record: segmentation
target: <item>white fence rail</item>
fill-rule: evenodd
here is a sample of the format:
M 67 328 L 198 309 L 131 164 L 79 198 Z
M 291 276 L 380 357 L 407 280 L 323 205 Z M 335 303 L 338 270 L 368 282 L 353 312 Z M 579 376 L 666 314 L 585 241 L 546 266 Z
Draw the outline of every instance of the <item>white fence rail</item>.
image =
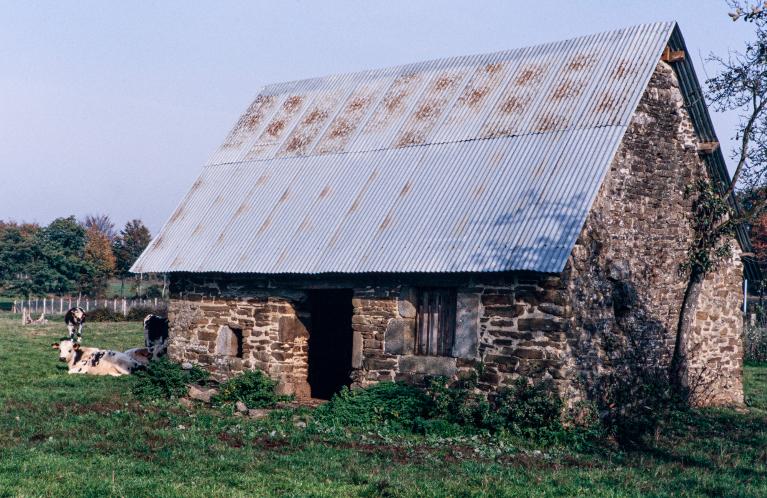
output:
M 83 308 L 86 312 L 99 308 L 107 308 L 116 313 L 128 314 L 134 307 L 157 307 L 164 304 L 164 300 L 156 298 L 136 299 L 119 298 L 105 299 L 61 297 L 40 297 L 38 298 L 20 298 L 14 300 L 10 312 L 15 313 L 22 313 L 26 312 L 33 315 L 42 314 L 54 315 L 58 314 L 63 315 L 66 311 L 75 306 Z

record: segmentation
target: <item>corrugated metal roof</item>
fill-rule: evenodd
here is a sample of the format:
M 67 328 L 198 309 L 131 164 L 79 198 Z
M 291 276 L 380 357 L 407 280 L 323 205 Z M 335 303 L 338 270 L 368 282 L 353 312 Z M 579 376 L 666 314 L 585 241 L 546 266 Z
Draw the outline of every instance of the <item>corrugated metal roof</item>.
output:
M 676 24 L 655 23 L 518 50 L 426 62 L 399 67 L 267 86 L 262 90 L 216 152 L 175 213 L 133 267 L 134 272 L 354 273 L 359 272 L 474 272 L 520 270 L 561 272 L 632 114 Z

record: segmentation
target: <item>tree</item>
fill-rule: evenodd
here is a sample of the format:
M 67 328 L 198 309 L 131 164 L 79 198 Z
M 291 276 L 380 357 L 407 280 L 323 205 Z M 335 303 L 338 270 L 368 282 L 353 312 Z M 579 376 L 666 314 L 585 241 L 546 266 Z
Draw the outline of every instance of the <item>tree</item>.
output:
M 762 213 L 751 224 L 749 233 L 754 253 L 754 258 L 763 272 L 767 271 L 767 213 Z
M 24 295 L 71 292 L 77 290 L 83 274 L 87 267 L 83 259 L 85 242 L 85 231 L 72 216 L 66 218 L 59 218 L 50 223 L 47 227 L 41 228 L 35 225 L 6 223 L 0 231 L 0 281 L 5 292 Z
M 40 252 L 35 243 L 40 227 L 34 224 L 21 224 L 0 222 L 0 289 L 7 293 L 25 295 L 36 291 L 32 283 L 30 269 L 33 263 L 40 258 Z
M 113 253 L 112 246 L 109 238 L 106 234 L 102 232 L 100 227 L 95 224 L 91 224 L 86 233 L 86 241 L 84 249 L 84 268 L 86 271 L 82 274 L 81 283 L 81 289 L 85 292 L 92 295 L 97 295 L 102 294 L 108 283 L 108 279 L 114 275 L 116 264 L 116 259 Z
M 730 185 L 715 185 L 708 181 L 701 181 L 689 188 L 688 195 L 693 198 L 695 237 L 688 251 L 688 259 L 679 267 L 688 280 L 676 333 L 676 340 L 670 369 L 677 388 L 686 389 L 685 348 L 695 313 L 695 308 L 705 275 L 715 269 L 719 263 L 731 255 L 731 242 L 735 229 L 741 225 L 752 225 L 757 221 L 767 205 L 767 195 L 753 195 L 744 203 L 738 203 L 735 194 L 737 189 L 756 193 L 765 191 L 767 176 L 767 11 L 765 5 L 741 0 L 731 0 L 727 3 L 734 10 L 729 14 L 733 21 L 743 20 L 754 27 L 754 39 L 747 42 L 743 52 L 732 52 L 727 59 L 711 56 L 709 60 L 719 65 L 720 69 L 717 75 L 707 80 L 708 97 L 716 111 L 735 111 L 739 113 L 741 121 L 735 135 L 737 146 L 731 155 L 736 164 Z
M 151 240 L 151 234 L 148 228 L 143 224 L 141 220 L 135 219 L 128 222 L 115 239 L 113 243 L 113 248 L 116 261 L 116 270 L 123 286 L 125 278 L 130 276 L 130 268 L 147 246 Z
M 115 226 L 110 217 L 104 214 L 98 215 L 87 215 L 81 224 L 87 229 L 95 228 L 108 238 L 110 242 L 115 238 Z
M 76 222 L 74 215 L 66 218 L 57 218 L 46 227 L 37 232 L 35 239 L 36 250 L 35 257 L 28 269 L 32 282 L 31 288 L 40 293 L 60 293 L 80 290 L 80 284 L 83 273 L 87 274 L 89 270 L 84 259 L 84 251 L 86 240 L 86 233 L 84 228 Z

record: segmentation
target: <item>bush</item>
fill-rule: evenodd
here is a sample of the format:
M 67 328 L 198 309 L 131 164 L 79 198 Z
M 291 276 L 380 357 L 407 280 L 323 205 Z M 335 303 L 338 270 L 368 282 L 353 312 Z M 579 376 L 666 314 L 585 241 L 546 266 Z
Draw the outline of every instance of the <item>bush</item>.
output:
M 147 315 L 152 314 L 164 317 L 168 316 L 167 315 L 167 307 L 163 305 L 158 307 L 146 306 L 137 306 L 130 309 L 126 315 L 125 320 L 130 321 L 143 321 Z
M 164 305 L 156 307 L 148 306 L 137 306 L 132 308 L 123 316 L 121 307 L 116 313 L 113 308 L 107 307 L 96 308 L 87 312 L 86 320 L 92 322 L 109 322 L 132 321 L 142 321 L 149 314 L 153 314 L 164 317 L 167 316 L 167 307 Z
M 521 433 L 544 430 L 561 430 L 564 404 L 555 386 L 551 380 L 543 380 L 536 383 L 529 383 L 525 378 L 520 378 L 512 388 L 499 393 L 495 401 L 496 411 L 499 418 L 498 422 L 514 432 Z
M 744 341 L 744 358 L 746 361 L 757 362 L 767 362 L 767 331 L 764 327 L 752 326 L 746 326 L 744 329 L 743 343 Z
M 138 397 L 144 399 L 150 399 L 163 398 L 168 399 L 181 397 L 187 394 L 188 384 L 203 382 L 207 380 L 209 375 L 206 371 L 197 367 L 187 370 L 182 369 L 180 365 L 165 358 L 160 359 L 149 363 L 146 369 L 136 372 L 134 376 L 135 380 L 131 391 Z
M 643 445 L 645 436 L 655 433 L 663 422 L 669 419 L 676 412 L 685 410 L 688 405 L 684 399 L 686 395 L 677 391 L 674 387 L 667 367 L 660 365 L 649 365 L 638 361 L 633 364 L 626 363 L 618 364 L 619 368 L 601 376 L 596 386 L 598 393 L 598 405 L 602 422 L 605 428 L 621 445 L 630 447 Z
M 145 297 L 150 298 L 163 298 L 162 286 L 155 284 L 146 287 Z
M 219 393 L 211 399 L 214 405 L 220 406 L 241 401 L 250 409 L 257 408 L 271 408 L 275 406 L 277 402 L 289 400 L 293 397 L 277 395 L 275 391 L 278 383 L 260 371 L 247 371 L 224 382 L 220 387 Z
M 423 390 L 413 386 L 397 382 L 381 382 L 367 388 L 352 390 L 345 388 L 334 396 L 329 402 L 317 408 L 314 413 L 316 421 L 330 425 L 337 425 L 362 428 L 377 427 L 383 424 L 412 430 L 419 419 L 426 417 L 429 412 L 431 404 L 430 399 Z
M 477 375 L 468 378 L 451 383 L 444 377 L 435 377 L 429 383 L 427 388 L 423 389 L 402 383 L 382 382 L 367 388 L 351 390 L 345 388 L 328 402 L 315 410 L 315 420 L 321 423 L 346 427 L 369 428 L 379 428 L 383 425 L 393 428 L 425 434 L 449 436 L 487 430 L 494 432 L 504 430 L 527 434 L 545 431 L 563 431 L 561 419 L 564 405 L 553 383 L 549 380 L 529 385 L 523 378 L 513 388 L 501 393 L 491 402 L 477 388 Z
M 466 427 L 481 428 L 495 428 L 491 404 L 487 400 L 484 394 L 476 391 L 477 376 L 476 374 L 467 379 L 457 381 L 451 385 L 446 377 L 436 377 L 432 379 L 427 388 L 427 392 L 431 402 L 429 417 L 436 419 L 440 419 Z
M 86 313 L 86 321 L 95 322 L 115 322 L 124 321 L 125 318 L 120 311 L 116 312 L 112 309 L 107 307 L 97 308 L 91 310 Z
M 432 402 L 429 414 L 431 418 L 444 420 L 466 428 L 485 429 L 492 431 L 508 430 L 515 433 L 528 433 L 544 430 L 561 430 L 564 405 L 554 384 L 548 379 L 533 384 L 521 377 L 513 387 L 502 391 L 490 403 L 485 395 L 477 390 L 477 375 L 449 384 L 447 379 L 443 377 L 433 378 L 427 390 Z

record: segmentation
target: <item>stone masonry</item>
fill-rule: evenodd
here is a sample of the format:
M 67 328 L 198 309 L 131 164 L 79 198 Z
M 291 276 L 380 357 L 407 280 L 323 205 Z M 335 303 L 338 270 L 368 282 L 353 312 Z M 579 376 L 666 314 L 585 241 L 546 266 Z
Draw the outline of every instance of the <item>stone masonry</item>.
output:
M 571 339 L 573 364 L 582 379 L 592 379 L 611 365 L 616 358 L 629 337 L 653 341 L 646 352 L 666 364 L 673 351 L 676 329 L 687 280 L 679 271 L 693 236 L 691 200 L 684 197 L 685 188 L 706 174 L 705 166 L 696 149 L 696 137 L 672 68 L 660 61 L 635 114 L 572 254 L 566 270 L 575 317 Z M 700 404 L 742 403 L 741 366 L 742 359 L 741 346 L 742 320 L 740 314 L 742 267 L 737 251 L 734 258 L 705 279 L 691 345 L 687 345 L 690 377 L 707 379 L 707 386 L 695 401 Z

